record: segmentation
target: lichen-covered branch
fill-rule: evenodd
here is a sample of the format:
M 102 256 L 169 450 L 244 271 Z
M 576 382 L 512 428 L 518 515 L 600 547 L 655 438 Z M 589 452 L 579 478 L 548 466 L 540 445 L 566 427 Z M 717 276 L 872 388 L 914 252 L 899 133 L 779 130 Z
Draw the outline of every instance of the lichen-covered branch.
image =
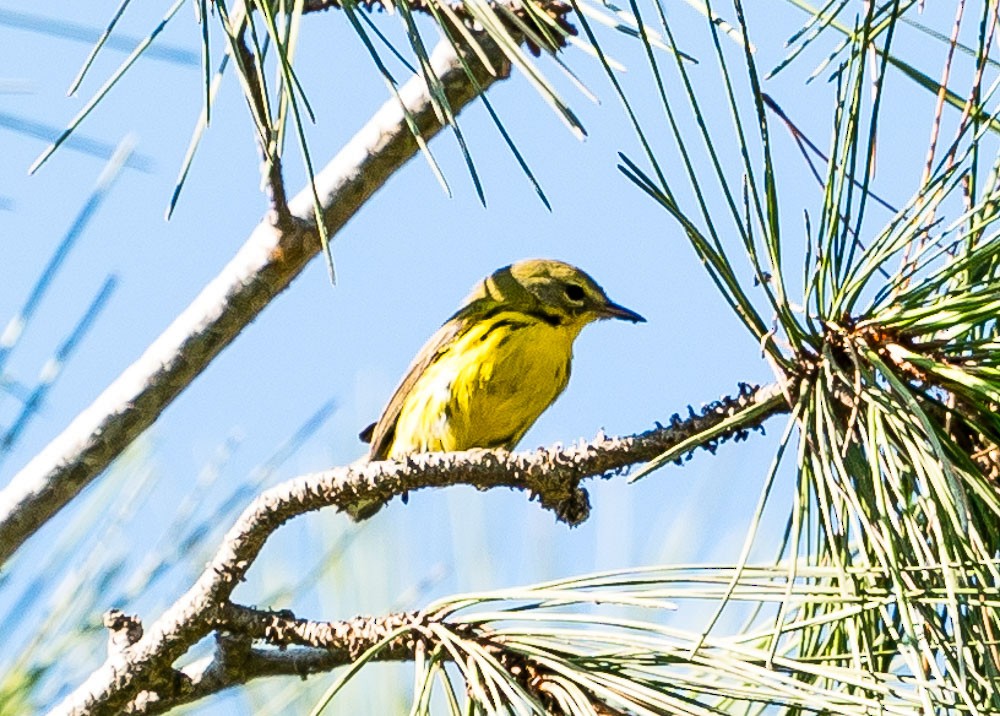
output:
M 449 622 L 439 615 L 426 612 L 392 613 L 382 616 L 359 616 L 347 621 L 326 622 L 298 618 L 289 611 L 274 612 L 230 604 L 222 613 L 216 625 L 216 648 L 214 654 L 175 672 L 169 686 L 156 692 L 144 691 L 126 707 L 126 712 L 150 716 L 167 712 L 178 706 L 193 702 L 258 678 L 283 675 L 303 678 L 351 664 L 368 652 L 370 661 L 414 661 L 421 649 L 425 655 L 438 648 L 431 626 L 447 630 L 455 638 L 481 648 L 540 702 L 557 704 L 549 695 L 551 671 L 541 664 L 511 650 L 484 625 Z M 619 713 L 606 704 L 595 694 L 589 694 L 596 712 L 602 714 Z M 441 654 L 447 661 L 455 656 L 446 650 Z
M 23 468 L 0 493 L 0 565 L 6 560 L 16 549 L 109 465 L 236 336 L 293 280 L 320 249 L 311 191 L 308 187 L 287 203 L 292 219 L 275 223 L 273 213 L 258 225 L 239 252 L 141 356 L 58 436 Z M 315 182 L 328 235 L 336 234 L 385 181 L 418 151 L 418 146 L 398 101 L 389 100 L 316 177 Z M 479 45 L 504 72 L 498 76 L 488 71 L 471 51 L 465 59 L 477 79 L 473 83 L 450 43 L 441 43 L 432 54 L 432 64 L 456 113 L 508 71 L 503 52 L 484 37 Z M 431 137 L 442 128 L 424 79 L 416 77 L 400 88 L 400 97 L 421 136 Z
M 414 658 L 416 639 L 412 631 L 428 619 L 419 613 L 401 613 L 375 617 L 356 617 L 350 620 L 330 622 L 301 619 L 288 611 L 275 612 L 231 604 L 222 608 L 213 627 L 216 633 L 216 648 L 212 655 L 173 672 L 169 685 L 155 692 L 144 691 L 126 707 L 132 713 L 159 714 L 261 677 L 280 676 L 296 676 L 301 678 L 318 673 L 326 673 L 351 663 L 366 651 L 398 632 L 404 632 L 399 638 L 388 641 L 374 659 L 378 661 L 408 661 Z
M 175 689 L 179 677 L 171 665 L 196 642 L 222 625 L 245 617 L 244 626 L 253 634 L 267 634 L 268 626 L 237 610 L 229 603 L 232 590 L 242 581 L 270 535 L 285 522 L 304 513 L 332 506 L 343 512 L 356 512 L 359 506 L 381 503 L 424 488 L 466 484 L 480 489 L 507 488 L 526 492 L 568 525 L 580 524 L 590 513 L 589 497 L 580 483 L 589 478 L 609 476 L 656 457 L 682 443 L 713 450 L 723 440 L 740 439 L 771 416 L 788 412 L 787 389 L 773 385 L 758 389 L 742 386 L 738 395 L 709 404 L 700 414 L 690 410 L 686 420 L 675 414 L 668 425 L 628 437 L 599 436 L 592 441 L 565 448 L 559 446 L 518 453 L 488 450 L 412 455 L 404 461 L 364 462 L 295 478 L 262 492 L 245 510 L 224 538 L 222 545 L 194 585 L 128 648 L 115 650 L 97 671 L 52 712 L 61 716 L 117 713 L 144 692 L 155 691 L 157 683 Z M 328 645 L 311 637 L 285 627 L 283 633 L 289 644 Z M 701 445 L 690 442 L 698 435 L 709 435 Z M 723 422 L 729 426 L 723 434 L 713 429 Z

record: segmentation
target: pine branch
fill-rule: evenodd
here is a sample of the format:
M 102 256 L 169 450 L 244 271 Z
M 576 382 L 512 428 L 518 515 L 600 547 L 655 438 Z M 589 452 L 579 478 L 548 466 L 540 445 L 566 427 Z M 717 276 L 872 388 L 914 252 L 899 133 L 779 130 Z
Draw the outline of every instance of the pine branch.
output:
M 569 22 L 569 16 L 574 6 L 562 0 L 548 0 L 536 3 L 530 10 L 526 3 L 507 0 L 490 0 L 483 4 L 492 11 L 514 36 L 521 37 L 527 28 L 535 39 L 526 38 L 526 43 L 533 54 L 539 55 L 542 49 L 554 51 L 566 46 L 568 37 L 577 35 L 577 29 Z M 408 0 L 407 5 L 410 11 L 431 15 L 438 22 L 448 22 L 448 32 L 454 32 L 453 20 L 458 20 L 473 28 L 478 19 L 463 1 L 442 3 L 438 0 Z M 306 13 L 343 8 L 343 0 L 304 0 L 301 12 Z M 356 4 L 369 12 L 396 12 L 394 4 L 388 0 L 358 0 Z M 538 13 L 542 13 L 548 17 L 548 22 L 543 22 Z M 448 11 L 442 15 L 440 5 L 447 5 Z M 558 33 L 552 34 L 550 24 L 558 28 Z M 544 41 L 540 44 L 536 41 L 540 39 Z
M 524 491 L 568 525 L 580 524 L 590 513 L 589 497 L 581 481 L 621 473 L 636 464 L 650 460 L 683 443 L 712 450 L 722 441 L 742 438 L 773 415 L 789 412 L 785 389 L 777 385 L 754 389 L 742 385 L 739 395 L 711 403 L 699 414 L 691 413 L 687 420 L 675 415 L 670 425 L 627 437 L 598 436 L 595 440 L 567 448 L 557 446 L 519 453 L 488 450 L 413 455 L 401 462 L 387 461 L 355 464 L 295 478 L 265 491 L 251 503 L 228 532 L 220 548 L 194 585 L 149 628 L 144 635 L 125 649 L 113 649 L 107 661 L 51 712 L 58 716 L 112 714 L 121 711 L 143 693 L 163 689 L 184 690 L 187 677 L 179 677 L 171 665 L 194 644 L 242 613 L 229 601 L 233 590 L 243 579 L 271 534 L 293 517 L 329 506 L 348 513 L 424 488 L 463 484 L 484 490 L 501 487 Z M 284 630 L 294 644 L 329 645 L 293 637 L 299 632 Z M 216 671 L 212 672 L 213 683 L 232 685 Z M 721 433 L 713 428 L 727 422 L 727 432 Z M 699 445 L 692 440 L 700 434 L 707 436 Z M 749 416 L 743 422 L 733 417 L 739 415 Z
M 295 216 L 290 214 L 283 173 L 281 156 L 275 145 L 276 141 L 275 133 L 269 127 L 261 125 L 258 129 L 264 132 L 264 136 L 257 136 L 258 147 L 265 176 L 265 188 L 273 214 L 270 219 L 275 226 L 287 226 L 294 222 Z M 260 76 L 260 68 L 255 64 L 253 55 L 247 45 L 244 31 L 240 35 L 236 43 L 236 51 L 240 56 L 240 64 L 255 80 L 248 82 L 247 100 L 252 106 L 252 115 L 261 118 L 268 116 L 267 102 L 263 92 L 263 83 Z
M 109 465 L 232 340 L 294 279 L 321 249 L 308 186 L 289 202 L 290 220 L 280 222 L 271 214 L 260 223 L 234 258 L 137 360 L 59 435 L 16 475 L 0 494 L 0 564 Z M 388 101 L 315 178 L 328 236 L 333 236 L 401 166 L 415 154 L 419 148 L 397 100 Z M 483 36 L 478 41 L 496 67 L 506 68 L 499 77 L 489 73 L 471 49 L 462 62 L 448 42 L 441 43 L 432 54 L 432 63 L 455 113 L 508 73 L 503 51 Z M 400 89 L 400 97 L 422 137 L 429 138 L 442 128 L 426 83 L 417 76 Z M 472 69 L 476 82 L 466 75 L 465 62 Z
M 153 683 L 155 688 L 143 690 L 127 707 L 125 711 L 150 716 L 163 713 L 262 677 L 291 676 L 302 678 L 347 666 L 364 657 L 371 662 L 411 662 L 440 646 L 431 635 L 434 627 L 446 630 L 457 638 L 474 643 L 488 653 L 521 684 L 522 688 L 540 702 L 554 701 L 548 694 L 557 688 L 550 683 L 551 671 L 540 663 L 515 652 L 494 638 L 489 626 L 450 621 L 440 614 L 425 612 L 393 613 L 382 616 L 359 616 L 349 620 L 329 622 L 297 618 L 290 610 L 274 611 L 228 604 L 216 624 L 216 646 L 214 654 L 180 669 L 163 672 Z M 619 713 L 592 693 L 587 695 L 598 714 Z

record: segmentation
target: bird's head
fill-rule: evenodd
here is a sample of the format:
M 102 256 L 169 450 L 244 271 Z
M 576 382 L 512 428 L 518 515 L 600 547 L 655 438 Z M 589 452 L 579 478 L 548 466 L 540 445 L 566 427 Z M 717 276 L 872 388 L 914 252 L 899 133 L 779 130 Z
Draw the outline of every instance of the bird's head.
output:
M 528 312 L 542 311 L 568 324 L 580 326 L 595 320 L 613 318 L 637 322 L 646 322 L 641 315 L 610 300 L 602 288 L 584 271 L 567 263 L 549 259 L 528 259 L 499 269 L 479 284 L 466 300 L 465 305 L 482 300 L 490 303 L 507 305 L 513 309 Z

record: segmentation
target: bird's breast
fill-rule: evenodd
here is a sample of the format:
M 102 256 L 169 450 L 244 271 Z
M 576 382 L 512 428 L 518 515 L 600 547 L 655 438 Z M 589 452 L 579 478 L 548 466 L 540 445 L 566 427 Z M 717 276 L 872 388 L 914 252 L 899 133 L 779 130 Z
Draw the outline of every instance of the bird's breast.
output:
M 570 325 L 557 325 L 523 314 L 512 312 L 499 314 L 475 323 L 458 337 L 425 371 L 404 403 L 397 424 L 392 453 L 398 454 L 428 450 L 462 450 L 474 447 L 513 447 L 541 414 L 559 395 L 566 386 L 570 373 L 573 342 L 580 329 Z

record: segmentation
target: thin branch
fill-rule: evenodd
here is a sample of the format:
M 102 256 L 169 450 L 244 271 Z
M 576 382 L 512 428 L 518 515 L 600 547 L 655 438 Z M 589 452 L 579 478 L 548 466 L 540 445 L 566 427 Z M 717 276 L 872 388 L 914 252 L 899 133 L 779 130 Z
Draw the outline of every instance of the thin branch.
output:
M 744 438 L 750 429 L 760 426 L 768 417 L 790 411 L 783 387 L 776 384 L 757 389 L 743 386 L 739 395 L 712 403 L 697 415 L 692 409 L 687 420 L 675 414 L 670 425 L 627 437 L 598 436 L 595 440 L 567 448 L 554 447 L 519 453 L 486 450 L 412 455 L 402 462 L 363 462 L 318 473 L 301 476 L 267 490 L 253 500 L 226 535 L 219 550 L 192 587 L 126 650 L 115 651 L 90 677 L 50 713 L 61 716 L 113 714 L 125 708 L 143 692 L 155 691 L 157 687 L 176 689 L 178 679 L 171 665 L 197 642 L 234 616 L 229 599 L 234 588 L 242 581 L 270 535 L 289 519 L 330 505 L 348 513 L 421 489 L 461 484 L 484 489 L 503 487 L 524 491 L 567 524 L 577 525 L 589 516 L 589 495 L 580 485 L 584 479 L 615 474 L 660 455 L 700 433 L 712 434 L 712 427 L 729 420 L 731 427 L 724 435 L 715 434 L 700 447 L 712 450 L 723 440 Z M 732 421 L 737 414 L 749 415 L 745 422 Z M 305 639 L 286 643 L 316 644 Z
M 213 656 L 198 660 L 178 671 L 177 686 L 170 694 L 157 693 L 157 698 L 139 699 L 130 704 L 131 711 L 149 715 L 166 713 L 179 706 L 197 701 L 263 677 L 292 676 L 303 678 L 314 674 L 325 673 L 350 664 L 350 659 L 343 651 L 304 647 L 281 649 L 253 647 L 246 639 L 230 637 L 218 637 L 217 649 Z M 397 661 L 412 660 L 413 655 L 387 652 L 379 655 L 379 661 L 389 661 L 392 654 Z
M 366 659 L 374 662 L 413 661 L 422 648 L 425 653 L 435 648 L 432 625 L 445 629 L 464 641 L 472 641 L 489 653 L 530 692 L 541 702 L 552 701 L 548 696 L 550 670 L 541 664 L 511 650 L 495 638 L 488 626 L 458 622 L 449 624 L 441 615 L 427 612 L 393 613 L 382 616 L 359 616 L 350 620 L 329 622 L 297 618 L 288 610 L 275 612 L 231 604 L 224 609 L 216 628 L 216 648 L 214 654 L 173 672 L 172 677 L 160 691 L 144 691 L 127 706 L 127 712 L 150 715 L 165 713 L 180 705 L 191 703 L 258 678 L 274 676 L 295 676 L 302 678 L 352 664 L 368 652 Z M 594 694 L 587 694 L 598 714 L 615 713 Z M 269 647 L 253 646 L 262 642 Z
M 219 637 L 216 654 L 197 661 L 181 669 L 183 686 L 174 694 L 160 699 L 146 707 L 145 713 L 152 714 L 164 713 L 180 705 L 193 702 L 230 688 L 243 685 L 256 678 L 276 676 L 296 676 L 302 678 L 319 673 L 326 673 L 350 663 L 342 651 L 307 647 L 291 648 L 280 650 L 269 648 L 255 648 L 242 638 Z
M 263 610 L 229 603 L 220 613 L 220 617 L 214 627 L 219 632 L 240 637 L 245 640 L 260 641 L 284 649 L 294 646 L 322 649 L 342 664 L 350 663 L 372 647 L 400 630 L 422 625 L 428 618 L 417 613 L 394 613 L 380 617 L 357 617 L 347 621 L 327 622 L 298 619 L 289 611 Z M 411 656 L 414 649 L 411 637 L 391 641 L 386 651 L 398 658 Z M 383 655 L 383 659 L 394 657 Z
M 274 134 L 271 130 L 268 122 L 262 122 L 259 129 L 264 130 L 264 135 L 257 137 L 259 151 L 265 178 L 265 187 L 274 215 L 268 218 L 274 226 L 287 227 L 295 218 L 290 215 L 283 173 L 281 155 Z M 240 55 L 240 64 L 254 77 L 247 84 L 249 91 L 247 100 L 252 103 L 252 115 L 262 119 L 270 117 L 264 92 L 260 68 L 246 43 L 245 26 L 236 43 L 236 50 Z
M 244 327 L 299 274 L 321 248 L 313 212 L 313 196 L 308 186 L 288 203 L 292 219 L 276 226 L 270 216 L 260 223 L 234 258 L 138 359 L 58 436 L 23 468 L 0 494 L 0 565 L 15 552 L 20 545 L 97 476 L 147 427 Z M 389 100 L 315 178 L 328 236 L 333 236 L 400 167 L 419 149 L 398 101 Z M 487 71 L 471 50 L 462 61 L 449 43 L 441 43 L 432 54 L 432 63 L 456 113 L 495 81 L 509 75 L 503 52 L 486 37 L 479 37 L 480 46 L 503 71 L 499 77 Z M 400 90 L 399 97 L 422 137 L 430 138 L 442 128 L 423 78 L 415 77 Z M 466 74 L 467 65 L 473 71 L 475 83 Z
M 416 613 L 356 618 L 345 621 L 327 622 L 298 619 L 289 611 L 270 611 L 229 604 L 223 609 L 216 624 L 216 648 L 213 654 L 172 672 L 170 679 L 164 680 L 157 691 L 146 690 L 128 705 L 129 713 L 160 714 L 261 677 L 292 676 L 303 678 L 313 674 L 325 673 L 350 664 L 366 651 L 401 629 L 419 627 L 428 618 Z M 413 659 L 417 639 L 408 632 L 386 645 L 373 659 L 377 661 L 408 661 Z M 255 647 L 253 642 L 264 642 L 272 648 Z

